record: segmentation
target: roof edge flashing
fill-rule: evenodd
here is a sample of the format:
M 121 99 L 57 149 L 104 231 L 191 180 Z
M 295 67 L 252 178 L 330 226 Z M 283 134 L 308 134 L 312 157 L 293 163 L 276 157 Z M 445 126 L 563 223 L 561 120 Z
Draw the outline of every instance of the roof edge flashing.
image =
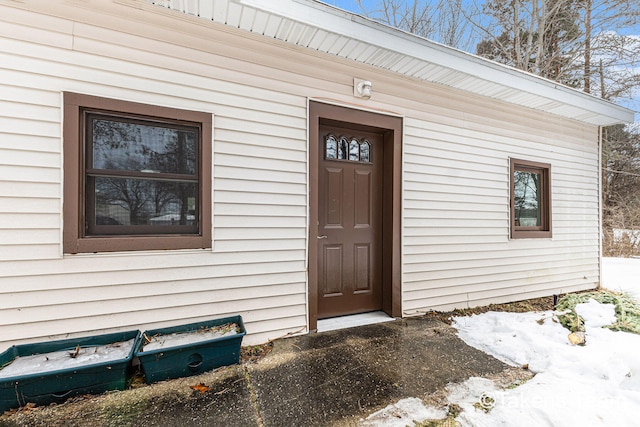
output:
M 261 0 L 230 0 L 246 6 L 283 17 L 303 24 L 339 35 L 355 39 L 375 47 L 389 50 L 410 57 L 456 71 L 478 79 L 498 84 L 502 86 L 552 100 L 558 100 L 558 91 L 564 95 L 561 102 L 600 116 L 606 120 L 586 121 L 594 124 L 602 122 L 607 124 L 630 123 L 634 121 L 634 113 L 629 109 L 551 80 L 424 38 L 322 2 L 318 0 L 302 0 L 265 2 Z M 447 84 L 436 80 L 422 79 L 434 83 Z M 468 72 L 471 60 L 473 73 Z M 465 90 L 474 93 L 483 93 Z

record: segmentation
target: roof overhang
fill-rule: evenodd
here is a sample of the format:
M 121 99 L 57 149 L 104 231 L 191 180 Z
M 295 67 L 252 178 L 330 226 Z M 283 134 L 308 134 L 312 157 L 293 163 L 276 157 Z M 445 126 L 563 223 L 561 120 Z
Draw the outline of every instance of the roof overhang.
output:
M 171 8 L 212 21 L 259 34 L 295 45 L 366 64 L 411 78 L 447 86 L 471 93 L 538 110 L 587 123 L 602 126 L 633 122 L 635 114 L 631 110 L 549 80 L 416 36 L 326 4 L 316 0 L 200 0 L 146 0 L 152 3 Z

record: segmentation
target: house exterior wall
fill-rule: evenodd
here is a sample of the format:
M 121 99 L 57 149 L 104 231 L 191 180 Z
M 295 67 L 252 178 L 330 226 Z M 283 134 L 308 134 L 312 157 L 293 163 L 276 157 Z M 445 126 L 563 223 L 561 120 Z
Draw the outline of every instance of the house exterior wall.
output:
M 307 330 L 308 165 L 307 104 L 310 98 L 404 116 L 402 227 L 402 302 L 404 315 L 506 301 L 594 287 L 599 282 L 598 155 L 596 127 L 405 78 L 361 64 L 324 55 L 157 7 L 154 11 L 136 7 L 136 1 L 106 2 L 84 6 L 78 2 L 17 2 L 0 0 L 0 349 L 14 343 L 117 330 L 156 328 L 234 314 L 242 314 L 248 333 L 244 343 L 252 344 Z M 213 117 L 213 249 L 85 254 L 62 254 L 62 163 L 62 91 L 212 113 Z M 552 164 L 553 238 L 509 240 L 509 161 L 513 157 Z M 375 84 L 371 101 L 353 98 L 353 76 L 366 78 Z
M 596 287 L 599 282 L 599 243 L 598 154 L 595 130 L 582 128 L 576 124 L 524 116 L 517 112 L 501 111 L 505 122 L 484 134 L 488 122 L 480 115 L 465 115 L 466 128 L 450 124 L 407 120 L 405 139 L 405 174 L 403 288 L 404 314 L 415 314 L 431 308 L 441 310 L 511 301 Z M 509 157 L 533 160 L 552 164 L 551 174 L 553 219 L 553 239 L 509 239 Z

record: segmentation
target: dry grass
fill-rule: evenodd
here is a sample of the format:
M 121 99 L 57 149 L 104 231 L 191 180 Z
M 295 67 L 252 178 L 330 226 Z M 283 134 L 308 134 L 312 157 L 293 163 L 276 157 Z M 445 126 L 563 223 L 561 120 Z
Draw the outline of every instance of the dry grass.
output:
M 553 296 L 544 297 L 503 304 L 489 304 L 491 305 L 464 309 L 458 309 L 447 312 L 442 312 L 434 311 L 426 313 L 424 317 L 439 320 L 448 324 L 452 323 L 452 317 L 467 316 L 475 314 L 479 314 L 491 311 L 521 313 L 535 311 L 554 310 L 554 300 Z
M 241 347 L 241 353 L 240 358 L 242 364 L 249 363 L 254 363 L 262 359 L 272 351 L 273 347 L 273 342 L 272 341 L 261 345 L 247 346 Z

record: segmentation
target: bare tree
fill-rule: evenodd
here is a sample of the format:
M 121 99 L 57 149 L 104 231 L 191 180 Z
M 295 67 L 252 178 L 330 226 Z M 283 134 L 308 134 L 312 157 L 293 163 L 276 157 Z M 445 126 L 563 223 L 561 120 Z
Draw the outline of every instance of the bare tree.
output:
M 640 194 L 638 190 L 640 186 L 640 132 L 618 125 L 604 129 L 603 158 L 603 225 L 604 237 L 603 248 L 606 256 L 619 256 L 640 255 Z
M 640 7 L 636 0 L 435 0 L 428 1 L 412 0 L 378 0 L 373 8 L 367 8 L 362 0 L 356 0 L 363 15 L 389 25 L 450 46 L 469 51 L 474 48 L 479 55 L 574 87 L 578 87 L 590 94 L 595 87 L 602 98 L 611 99 L 629 95 L 639 82 L 637 70 L 640 65 L 640 40 L 618 32 L 638 24 L 640 17 Z
M 603 73 L 607 73 L 609 68 L 616 67 L 621 64 L 638 63 L 638 47 L 636 43 L 635 51 L 626 50 L 624 45 L 633 46 L 628 37 L 621 34 L 620 31 L 637 25 L 640 20 L 640 7 L 637 0 L 579 0 L 582 11 L 582 21 L 584 33 L 583 65 L 584 73 L 583 90 L 590 94 L 594 76 L 600 74 L 602 80 Z M 600 87 L 601 96 L 604 92 L 604 88 Z M 614 89 L 607 99 L 616 92 Z M 594 65 L 592 59 L 598 59 Z M 618 84 L 621 79 L 615 79 Z
M 579 27 L 579 18 L 577 0 L 490 0 L 485 3 L 483 11 L 488 20 L 483 26 L 484 38 L 477 46 L 477 54 L 526 71 L 570 85 L 575 85 L 574 60 L 578 54 L 581 41 Z
M 594 37 L 591 43 L 591 51 L 589 62 L 585 59 L 584 68 L 589 68 L 589 72 L 584 76 L 584 92 L 594 93 L 604 99 L 611 100 L 626 98 L 631 98 L 640 86 L 640 36 L 625 36 L 612 31 L 604 31 Z
M 449 46 L 468 51 L 475 44 L 475 37 L 472 33 L 473 29 L 465 9 L 468 5 L 463 4 L 463 0 L 435 0 L 431 1 L 409 0 L 379 0 L 373 8 L 369 8 L 360 0 L 356 0 L 361 13 L 370 18 L 394 27 Z

